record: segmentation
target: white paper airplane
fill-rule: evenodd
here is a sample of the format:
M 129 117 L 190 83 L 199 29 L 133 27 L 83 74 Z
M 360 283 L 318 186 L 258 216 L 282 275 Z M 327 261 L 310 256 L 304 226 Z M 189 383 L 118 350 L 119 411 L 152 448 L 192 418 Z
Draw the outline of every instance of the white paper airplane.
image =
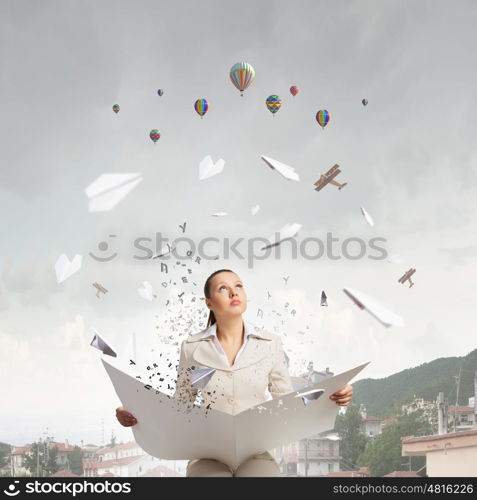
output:
M 363 208 L 365 207 L 360 207 L 363 215 L 370 226 L 374 226 L 374 222 L 372 218 L 368 212 Z
M 395 264 L 401 264 L 405 263 L 405 260 L 400 257 L 399 255 L 395 254 L 386 259 L 388 260 L 388 262 Z
M 152 257 L 152 259 L 154 259 L 162 257 L 168 254 L 174 250 L 175 248 L 176 247 L 172 248 L 167 242 L 165 245 L 164 244 L 158 254 Z
M 61 283 L 78 271 L 82 265 L 82 255 L 76 254 L 71 263 L 68 258 L 65 254 L 61 254 L 57 260 L 55 266 L 55 270 L 58 284 Z
M 323 389 L 314 389 L 297 395 L 294 397 L 302 397 L 304 404 L 307 405 L 312 402 L 312 401 L 317 399 L 324 394 L 325 390 Z
M 284 164 L 278 161 L 271 158 L 265 156 L 261 156 L 261 159 L 265 161 L 271 168 L 275 170 L 284 177 L 289 180 L 299 181 L 299 175 L 296 173 L 294 168 Z
M 217 369 L 211 368 L 203 368 L 201 369 L 197 369 L 193 371 L 190 376 L 191 385 L 197 388 L 204 388 L 212 377 L 216 370 Z
M 114 357 L 118 357 L 116 353 L 110 346 L 95 329 L 93 329 L 94 333 L 94 336 L 90 344 L 92 346 L 98 349 L 104 353 L 102 354 L 109 355 Z
M 211 214 L 211 215 L 215 217 L 220 217 L 228 215 L 228 213 L 224 212 L 219 212 Z
M 139 294 L 143 299 L 151 301 L 153 300 L 153 292 L 151 284 L 146 281 L 143 283 L 144 287 L 142 288 L 138 288 L 137 290 Z
M 213 176 L 222 173 L 225 163 L 224 159 L 220 159 L 214 164 L 211 157 L 208 155 L 203 159 L 199 165 L 199 179 L 204 180 Z
M 89 199 L 89 211 L 93 212 L 108 211 L 115 207 L 123 198 L 143 180 L 142 175 L 137 173 L 119 173 L 117 174 L 103 174 L 85 189 L 85 193 Z
M 251 208 L 251 213 L 254 217 L 257 214 L 260 209 L 260 205 L 256 205 Z
M 349 288 L 344 288 L 343 291 L 349 298 L 354 301 L 357 306 L 368 311 L 373 316 L 382 324 L 386 327 L 394 326 L 403 327 L 404 323 L 403 319 L 399 316 L 380 303 L 374 298 L 358 290 Z
M 270 244 L 265 246 L 260 249 L 264 250 L 280 244 L 284 241 L 293 238 L 298 232 L 301 229 L 302 225 L 297 223 L 287 224 L 280 229 L 277 235 L 273 235 L 269 238 Z

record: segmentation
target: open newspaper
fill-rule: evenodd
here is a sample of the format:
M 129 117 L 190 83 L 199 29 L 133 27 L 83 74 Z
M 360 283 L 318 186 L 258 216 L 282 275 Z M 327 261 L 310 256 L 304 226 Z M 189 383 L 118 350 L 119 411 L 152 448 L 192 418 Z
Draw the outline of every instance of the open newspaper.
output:
M 244 461 L 255 454 L 332 429 L 339 409 L 329 396 L 343 387 L 369 363 L 364 364 L 301 390 L 292 392 L 279 398 L 272 399 L 234 415 L 175 399 L 146 384 L 103 358 L 103 363 L 123 407 L 135 416 L 138 423 L 131 427 L 136 442 L 145 452 L 155 457 L 169 460 L 207 458 L 216 459 L 235 469 Z

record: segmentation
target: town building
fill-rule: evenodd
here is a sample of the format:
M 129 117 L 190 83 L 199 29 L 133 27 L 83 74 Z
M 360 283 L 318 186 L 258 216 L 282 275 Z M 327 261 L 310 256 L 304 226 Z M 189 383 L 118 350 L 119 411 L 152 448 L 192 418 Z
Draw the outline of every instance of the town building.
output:
M 173 475 L 185 476 L 187 461 L 179 460 L 171 461 L 158 459 L 144 452 L 135 441 L 110 447 L 104 447 L 99 449 L 95 452 L 93 457 L 83 459 L 84 477 L 107 477 L 111 475 L 118 477 L 136 477 L 143 476 L 151 470 L 159 466 L 163 467 L 162 472 L 164 473 L 168 470 L 172 471 Z
M 426 472 L 428 477 L 477 477 L 477 429 L 473 430 L 466 430 L 449 433 L 418 437 L 413 436 L 402 438 L 402 456 L 426 456 Z
M 283 475 L 296 477 L 319 476 L 323 476 L 332 471 L 339 471 L 339 463 L 340 459 L 339 450 L 339 438 L 335 433 L 329 432 L 324 432 L 299 441 L 290 443 L 277 448 L 273 450 L 275 458 L 280 466 L 281 471 Z M 314 370 L 312 361 L 308 366 L 308 371 L 297 377 L 293 376 L 291 379 L 294 390 L 301 390 L 309 386 L 319 382 L 334 375 L 327 366 L 326 371 L 318 371 Z

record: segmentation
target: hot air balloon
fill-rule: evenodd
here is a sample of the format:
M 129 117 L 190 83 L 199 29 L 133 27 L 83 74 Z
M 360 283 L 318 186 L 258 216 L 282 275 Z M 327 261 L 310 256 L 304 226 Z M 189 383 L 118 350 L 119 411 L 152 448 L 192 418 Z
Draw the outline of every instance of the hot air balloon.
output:
M 163 89 L 158 89 L 157 94 L 160 96 L 162 96 L 164 93 Z
M 118 104 L 114 104 L 112 108 L 115 113 L 117 114 L 119 111 L 120 110 L 120 106 Z
M 156 129 L 152 129 L 150 132 L 149 137 L 150 135 L 151 140 L 155 143 L 159 140 L 160 136 L 160 134 L 158 130 Z
M 368 100 L 365 98 L 363 98 L 362 101 L 363 106 L 366 106 L 368 104 Z
M 241 96 L 243 96 L 243 91 L 248 88 L 254 79 L 255 75 L 255 71 L 251 65 L 245 62 L 238 62 L 231 67 L 230 74 L 230 78 L 235 87 L 241 92 Z
M 330 117 L 329 113 L 327 110 L 323 109 L 324 110 L 319 110 L 316 115 L 316 119 L 321 127 L 324 129 L 325 126 L 329 123 Z
M 208 104 L 206 100 L 202 98 L 195 101 L 194 108 L 201 118 L 205 115 L 208 110 Z
M 290 93 L 294 96 L 296 96 L 298 94 L 299 90 L 297 86 L 291 86 L 290 89 Z
M 279 96 L 275 95 L 270 95 L 266 100 L 266 105 L 270 112 L 274 114 L 280 109 L 282 101 L 281 100 Z

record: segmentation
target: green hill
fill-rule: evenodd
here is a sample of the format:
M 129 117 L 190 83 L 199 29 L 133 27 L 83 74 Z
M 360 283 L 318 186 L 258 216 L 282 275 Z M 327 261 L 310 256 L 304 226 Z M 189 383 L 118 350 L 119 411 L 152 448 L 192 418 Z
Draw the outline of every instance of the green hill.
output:
M 440 358 L 413 368 L 407 369 L 382 379 L 363 379 L 352 384 L 354 391 L 353 399 L 358 404 L 363 403 L 369 415 L 384 417 L 390 416 L 395 405 L 411 398 L 415 395 L 429 401 L 435 401 L 439 392 L 443 392 L 449 404 L 454 405 L 456 400 L 456 377 L 462 368 L 459 395 L 459 405 L 468 405 L 468 398 L 474 396 L 474 373 L 477 369 L 477 348 L 464 357 L 458 357 Z

